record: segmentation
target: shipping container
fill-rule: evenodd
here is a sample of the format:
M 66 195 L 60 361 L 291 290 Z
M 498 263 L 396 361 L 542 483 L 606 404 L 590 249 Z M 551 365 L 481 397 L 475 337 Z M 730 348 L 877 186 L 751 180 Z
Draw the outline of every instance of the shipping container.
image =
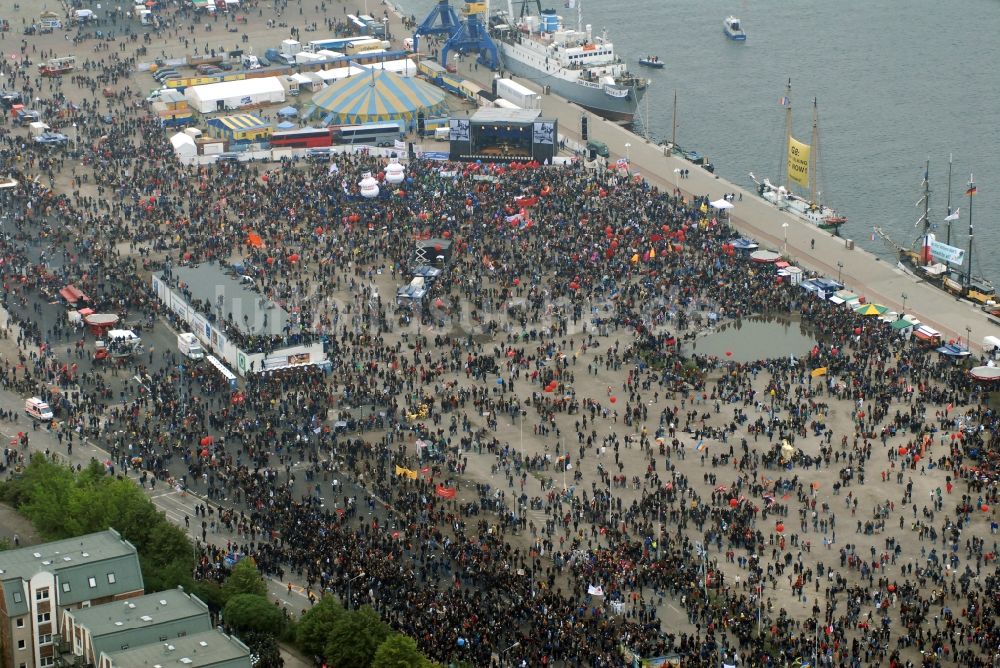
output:
M 497 95 L 523 109 L 538 109 L 540 106 L 540 95 L 520 84 L 509 79 L 495 79 L 496 91 Z

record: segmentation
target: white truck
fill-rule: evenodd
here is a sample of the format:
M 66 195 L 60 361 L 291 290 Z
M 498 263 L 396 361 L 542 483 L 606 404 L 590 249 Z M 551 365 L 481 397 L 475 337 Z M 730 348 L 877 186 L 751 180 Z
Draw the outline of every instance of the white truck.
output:
M 180 353 L 190 359 L 195 360 L 199 360 L 203 359 L 205 355 L 204 350 L 198 340 L 193 333 L 188 332 L 178 334 L 177 339 L 177 345 Z
M 523 109 L 536 109 L 540 108 L 540 95 L 526 87 L 516 82 L 509 79 L 499 78 L 495 79 L 496 89 L 496 93 L 500 98 L 505 99 Z

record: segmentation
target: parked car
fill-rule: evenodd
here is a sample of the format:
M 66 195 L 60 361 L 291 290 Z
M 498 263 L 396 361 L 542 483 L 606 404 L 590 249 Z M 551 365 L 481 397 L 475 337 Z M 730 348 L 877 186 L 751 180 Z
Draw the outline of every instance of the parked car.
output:
M 196 70 L 198 74 L 205 75 L 212 75 L 220 73 L 222 70 L 218 66 L 211 64 L 202 64 L 197 66 Z

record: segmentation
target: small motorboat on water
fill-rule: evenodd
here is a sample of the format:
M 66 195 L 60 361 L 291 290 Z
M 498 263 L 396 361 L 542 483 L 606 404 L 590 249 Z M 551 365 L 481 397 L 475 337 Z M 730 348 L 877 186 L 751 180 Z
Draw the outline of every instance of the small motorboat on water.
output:
M 737 41 L 746 41 L 747 35 L 741 26 L 741 22 L 739 18 L 732 16 L 728 16 L 724 21 L 724 33 L 730 40 Z
M 664 65 L 663 61 L 660 60 L 658 56 L 653 56 L 651 55 L 644 58 L 640 58 L 638 62 L 641 66 L 659 69 L 663 69 Z

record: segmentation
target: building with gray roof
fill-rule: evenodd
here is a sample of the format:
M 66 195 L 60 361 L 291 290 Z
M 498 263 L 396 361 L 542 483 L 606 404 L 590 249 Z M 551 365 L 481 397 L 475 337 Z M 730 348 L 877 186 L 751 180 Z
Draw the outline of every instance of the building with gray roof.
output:
M 144 586 L 136 548 L 110 528 L 106 531 L 29 547 L 0 552 L 0 642 L 2 646 L 4 665 L 13 668 L 43 668 L 53 665 L 64 615 L 69 611 L 143 595 Z
M 64 616 L 65 621 L 61 628 L 63 637 L 71 643 L 73 655 L 83 657 L 87 663 L 95 666 L 102 653 L 119 652 L 146 645 L 163 643 L 210 630 L 212 626 L 208 608 L 203 602 L 180 589 L 157 592 L 126 600 L 68 612 Z
M 163 642 L 159 642 L 118 652 L 103 652 L 97 668 L 251 668 L 251 653 L 247 646 L 235 637 L 228 636 L 215 629 Z

